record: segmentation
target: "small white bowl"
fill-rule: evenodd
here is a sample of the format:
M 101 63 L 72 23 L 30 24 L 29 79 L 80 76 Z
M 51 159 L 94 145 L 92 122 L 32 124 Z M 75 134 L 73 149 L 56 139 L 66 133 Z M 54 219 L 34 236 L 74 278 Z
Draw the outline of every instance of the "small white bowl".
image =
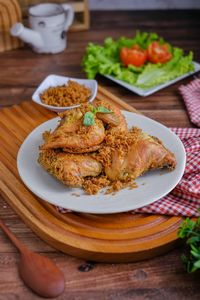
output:
M 40 94 L 50 87 L 52 87 L 61 86 L 65 84 L 70 80 L 76 81 L 76 82 L 85 86 L 91 90 L 91 95 L 87 101 L 91 103 L 95 98 L 97 93 L 97 81 L 95 80 L 84 79 L 72 78 L 63 76 L 53 75 L 54 74 L 47 76 L 38 87 L 32 96 L 32 100 L 36 103 L 48 109 L 49 110 L 57 112 L 60 112 L 81 106 L 78 104 L 73 106 L 59 107 L 48 105 L 42 102 L 40 98 Z

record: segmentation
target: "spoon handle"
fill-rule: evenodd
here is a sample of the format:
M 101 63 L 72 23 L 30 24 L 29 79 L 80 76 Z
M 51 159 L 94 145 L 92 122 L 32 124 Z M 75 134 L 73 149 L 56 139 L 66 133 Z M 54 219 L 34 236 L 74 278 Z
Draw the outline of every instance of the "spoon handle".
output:
M 5 224 L 0 218 L 0 226 L 1 228 L 4 232 L 9 238 L 20 252 L 28 250 L 27 249 L 15 236 Z

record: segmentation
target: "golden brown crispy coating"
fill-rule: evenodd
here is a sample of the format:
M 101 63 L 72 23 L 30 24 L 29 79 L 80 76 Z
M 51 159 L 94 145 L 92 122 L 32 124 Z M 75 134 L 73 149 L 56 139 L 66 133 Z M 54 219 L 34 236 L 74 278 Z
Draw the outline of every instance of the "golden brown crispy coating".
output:
M 64 153 L 58 150 L 54 150 L 50 149 L 51 150 L 45 150 L 41 151 L 39 155 L 38 162 L 42 165 L 45 170 L 68 186 L 74 186 L 78 187 L 82 186 L 85 177 L 91 176 L 94 177 L 100 174 L 102 170 L 102 164 L 92 157 L 87 155 L 76 155 Z
M 82 148 L 82 149 L 91 147 L 101 144 L 105 137 L 105 130 L 102 121 L 98 120 L 99 119 L 95 120 L 95 124 L 90 126 L 82 126 L 82 120 L 76 120 L 72 122 L 68 119 L 62 123 L 54 132 L 50 133 L 48 138 L 46 139 L 45 144 L 40 147 L 44 150 L 46 149 L 67 148 L 73 149 Z
M 97 107 L 102 106 L 106 108 L 112 112 L 110 113 L 98 113 L 94 116 L 95 124 L 86 127 L 83 123 L 84 114 L 92 109 L 90 104 L 86 104 L 80 107 L 60 113 L 61 120 L 57 128 L 52 132 L 46 134 L 45 142 L 40 148 L 44 150 L 50 149 L 63 148 L 65 152 L 74 153 L 86 153 L 90 152 L 95 151 L 100 147 L 97 146 L 102 143 L 105 137 L 105 130 L 104 125 L 107 125 L 106 131 L 108 132 L 112 131 L 127 130 L 127 125 L 124 117 L 118 108 L 104 101 L 96 101 L 96 104 L 92 107 Z
M 151 169 L 156 169 L 166 167 L 174 169 L 176 165 L 176 161 L 173 153 L 166 149 L 162 143 L 156 138 L 150 136 L 146 134 L 141 130 L 137 128 L 133 128 L 130 132 L 125 135 L 119 134 L 121 133 L 107 137 L 107 142 L 104 149 L 100 149 L 100 156 L 105 161 L 100 160 L 104 164 L 105 172 L 108 178 L 113 181 L 118 180 L 135 179 L 140 176 L 144 173 Z
M 69 153 L 77 154 L 88 153 L 94 152 L 98 150 L 102 147 L 102 144 L 98 145 L 97 145 L 86 148 L 73 148 L 75 149 L 68 148 L 62 148 L 63 151 Z
M 116 107 L 107 102 L 106 101 L 95 101 L 95 107 L 103 106 L 113 113 L 95 113 L 95 125 L 85 126 L 83 123 L 84 112 L 91 111 L 91 105 L 84 105 L 80 107 L 60 114 L 61 120 L 57 128 L 52 132 L 43 133 L 44 143 L 40 148 L 40 152 L 38 162 L 42 165 L 44 169 L 66 185 L 82 187 L 88 194 L 94 194 L 104 187 L 109 187 L 110 192 L 116 191 L 125 187 L 134 188 L 137 186 L 132 181 L 144 173 L 151 169 L 156 169 L 166 167 L 172 170 L 176 165 L 175 155 L 165 148 L 161 141 L 154 137 L 149 136 L 140 129 L 135 127 L 128 131 L 126 121 L 120 110 Z
M 126 122 L 125 118 L 122 113 L 120 109 L 114 105 L 110 103 L 103 100 L 95 100 L 95 105 L 96 107 L 101 106 L 103 106 L 109 110 L 112 111 L 112 114 L 109 114 L 97 113 L 97 117 L 99 117 L 104 123 L 109 125 L 107 129 L 107 132 L 111 132 L 128 131 L 127 123 Z

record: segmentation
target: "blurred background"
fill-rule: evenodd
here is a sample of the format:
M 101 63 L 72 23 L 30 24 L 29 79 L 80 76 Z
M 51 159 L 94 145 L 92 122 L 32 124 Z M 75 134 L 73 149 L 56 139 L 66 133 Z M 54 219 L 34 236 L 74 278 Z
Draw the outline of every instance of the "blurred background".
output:
M 65 2 L 72 3 L 76 3 L 76 5 L 81 2 L 87 2 L 90 10 L 127 10 L 131 9 L 140 10 L 149 10 L 172 9 L 196 9 L 200 8 L 200 0 L 141 0 L 110 0 L 112 1 L 106 0 L 18 0 L 18 1 L 22 7 L 25 7 L 31 5 L 29 4 L 33 4 L 45 2 L 49 2 L 60 3 Z
M 146 10 L 175 9 L 191 9 L 200 8 L 200 0 L 141 0 L 115 0 L 111 1 L 105 0 L 90 0 L 88 1 L 90 10 L 126 10 L 131 9 L 142 10 Z

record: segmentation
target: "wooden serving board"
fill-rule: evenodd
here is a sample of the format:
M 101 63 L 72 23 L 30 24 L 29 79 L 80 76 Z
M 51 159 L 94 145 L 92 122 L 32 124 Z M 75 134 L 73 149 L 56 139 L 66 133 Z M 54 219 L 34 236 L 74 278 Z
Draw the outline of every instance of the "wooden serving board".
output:
M 158 215 L 149 215 L 126 213 L 107 215 L 101 215 L 74 213 L 61 214 L 51 205 L 46 202 L 41 200 L 29 191 L 19 178 L 16 163 L 17 152 L 21 144 L 26 137 L 36 126 L 49 119 L 55 117 L 55 113 L 51 112 L 32 102 L 28 101 L 11 107 L 0 110 L 0 153 L 1 157 L 0 168 L 1 175 L 0 188 L 1 194 L 8 203 L 32 230 L 45 241 L 52 246 L 68 254 L 89 260 L 105 262 L 129 262 L 141 260 L 153 257 L 164 253 L 173 247 L 177 242 L 177 230 L 183 218 Z M 106 99 L 123 109 L 136 112 L 136 110 L 101 87 L 99 87 L 97 98 Z

